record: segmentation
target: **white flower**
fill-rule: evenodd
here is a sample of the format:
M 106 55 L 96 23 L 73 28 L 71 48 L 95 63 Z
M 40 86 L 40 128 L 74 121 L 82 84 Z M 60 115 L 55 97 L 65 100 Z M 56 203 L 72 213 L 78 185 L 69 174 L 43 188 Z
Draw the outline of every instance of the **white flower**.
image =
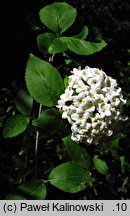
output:
M 86 99 L 81 105 L 81 107 L 84 111 L 87 110 L 89 112 L 94 112 L 95 110 L 95 105 L 94 104 L 95 100 Z
M 65 119 L 66 119 L 68 115 L 67 116 L 67 112 L 63 112 L 62 114 L 62 118 Z
M 107 116 L 111 116 L 111 105 L 109 104 L 105 104 L 101 103 L 103 104 L 99 104 L 99 106 L 98 110 L 101 115 L 104 115 L 104 117 Z
M 79 106 L 76 111 L 76 113 L 80 115 L 84 113 L 84 111 L 81 106 Z
M 87 83 L 88 83 L 90 87 L 91 85 L 92 90 L 93 89 L 101 88 L 102 82 L 102 78 L 97 77 L 99 76 L 95 76 L 93 77 L 88 79 Z
M 74 121 L 77 121 L 79 117 L 80 116 L 76 113 L 74 113 L 71 115 L 71 119 Z
M 119 88 L 116 80 L 105 74 L 101 69 L 95 68 L 86 67 L 82 71 L 81 68 L 76 69 L 75 67 L 72 72 L 73 73 L 69 77 L 68 86 L 65 91 L 65 93 L 60 96 L 60 101 L 59 99 L 57 107 L 61 110 L 62 114 L 62 118 L 66 118 L 71 125 L 72 134 L 72 138 L 75 142 L 79 142 L 91 144 L 98 144 L 102 140 L 103 136 L 111 136 L 116 128 L 119 121 L 125 121 L 126 119 L 121 115 L 123 111 L 123 105 L 127 102 L 123 98 L 122 92 L 121 88 Z
M 68 88 L 66 89 L 64 94 L 60 96 L 61 100 L 65 102 L 71 99 L 72 97 L 73 91 L 70 87 L 70 89 Z

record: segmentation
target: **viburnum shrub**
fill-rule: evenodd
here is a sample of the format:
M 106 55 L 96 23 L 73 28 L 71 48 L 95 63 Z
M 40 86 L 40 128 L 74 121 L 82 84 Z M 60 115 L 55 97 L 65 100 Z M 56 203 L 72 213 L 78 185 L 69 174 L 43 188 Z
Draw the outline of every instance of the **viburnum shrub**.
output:
M 78 192 L 87 188 L 91 188 L 95 191 L 94 187 L 95 177 L 93 173 L 97 172 L 103 175 L 109 174 L 109 168 L 106 162 L 99 157 L 106 151 L 108 146 L 104 144 L 103 140 L 115 134 L 115 130 L 123 119 L 122 115 L 123 107 L 125 103 L 121 90 L 116 81 L 100 69 L 87 66 L 83 69 L 79 68 L 72 68 L 70 63 L 77 64 L 72 54 L 88 56 L 102 50 L 107 44 L 103 40 L 99 42 L 91 42 L 86 40 L 88 33 L 88 29 L 85 25 L 79 34 L 71 36 L 64 35 L 67 29 L 71 27 L 75 20 L 77 15 L 77 10 L 65 2 L 59 3 L 55 2 L 42 8 L 39 13 L 41 24 L 44 25 L 44 30 L 48 28 L 48 32 L 40 33 L 37 38 L 37 43 L 42 57 L 38 57 L 31 53 L 28 59 L 25 76 L 26 89 L 21 89 L 18 93 L 15 99 L 15 103 L 17 110 L 6 122 L 3 131 L 4 138 L 12 138 L 17 136 L 24 132 L 29 127 L 35 129 L 35 146 L 34 161 L 35 179 L 28 181 L 22 179 L 16 191 L 6 197 L 9 199 L 44 199 L 46 196 L 46 190 L 49 183 L 63 191 L 73 193 Z M 47 176 L 39 177 L 39 169 L 38 164 L 39 158 L 38 150 L 40 138 L 40 145 L 44 135 L 44 141 L 48 142 L 53 136 L 57 137 L 67 150 L 72 160 L 61 164 L 55 168 L 51 167 L 47 172 Z M 63 65 L 58 65 L 56 69 L 53 65 L 56 55 L 64 58 L 64 63 L 67 69 L 66 70 L 64 65 L 64 71 L 69 69 L 71 70 L 71 75 L 67 76 L 59 72 Z M 92 152 L 90 144 L 99 144 Z M 34 112 L 37 104 L 39 109 L 37 118 Z M 101 150 L 101 155 L 99 154 L 98 147 L 104 147 L 105 151 Z M 35 103 L 35 106 L 32 113 L 33 103 Z M 120 162 L 123 163 L 123 157 Z

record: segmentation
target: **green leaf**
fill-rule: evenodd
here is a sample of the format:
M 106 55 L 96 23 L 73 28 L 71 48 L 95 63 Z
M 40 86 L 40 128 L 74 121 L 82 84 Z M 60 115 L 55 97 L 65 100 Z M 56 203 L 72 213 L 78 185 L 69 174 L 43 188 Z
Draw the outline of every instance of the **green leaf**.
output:
M 34 122 L 32 124 L 36 127 L 43 131 L 45 134 L 49 134 L 53 132 L 53 133 L 57 131 L 60 127 L 62 123 L 62 119 L 60 114 L 56 109 L 52 108 L 53 109 L 50 109 L 43 111 L 38 119 L 32 121 Z
M 84 26 L 81 32 L 78 34 L 72 37 L 74 37 L 80 39 L 85 40 L 89 32 L 89 31 L 87 26 Z
M 106 45 L 107 44 L 103 41 L 99 43 L 89 42 L 82 39 L 80 39 L 77 37 L 85 38 L 87 34 L 86 29 L 86 27 L 79 35 L 72 37 L 60 37 L 56 38 L 53 36 L 50 37 L 50 39 L 49 39 L 49 35 L 55 35 L 50 33 L 45 33 L 38 36 L 38 45 L 40 50 L 44 53 L 54 54 L 62 52 L 64 52 L 68 49 L 69 49 L 73 52 L 80 55 L 89 55 L 99 51 L 105 47 Z
M 108 173 L 108 167 L 105 161 L 102 160 L 98 158 L 99 157 L 95 155 L 93 158 L 93 161 L 95 169 L 100 173 L 100 174 L 105 175 Z
M 41 52 L 45 54 L 49 53 L 48 52 L 48 50 L 50 46 L 56 38 L 56 35 L 55 34 L 46 32 L 47 33 L 43 33 L 39 35 L 38 34 L 37 41 L 38 47 Z
M 68 81 L 69 81 L 68 76 L 65 76 L 64 80 L 63 80 L 65 88 L 66 89 L 67 88 L 69 84 Z
M 81 166 L 87 169 L 89 168 L 90 164 L 89 157 L 85 149 L 81 147 L 72 140 L 71 141 L 71 136 L 68 136 L 64 138 L 63 141 L 67 149 L 70 156 L 73 161 L 78 163 Z
M 56 68 L 55 68 L 49 63 L 31 54 L 30 55 L 27 65 L 26 72 L 26 84 L 29 92 L 34 99 L 45 106 L 51 107 L 56 105 L 58 100 L 60 96 L 63 92 L 64 91 L 64 87 L 61 76 L 57 70 Z
M 9 118 L 6 122 L 4 127 L 3 134 L 4 138 L 9 138 L 14 137 L 20 134 L 25 131 L 29 124 L 29 120 L 30 121 L 29 117 L 26 116 L 21 114 L 19 114 L 14 116 L 13 116 Z
M 119 159 L 120 159 L 121 167 L 122 168 L 123 168 L 125 160 L 125 157 L 124 156 L 120 156 Z
M 124 135 L 121 133 L 117 134 L 117 135 L 111 142 L 113 145 L 114 146 L 118 147 L 119 145 L 120 140 L 122 139 Z
M 72 37 L 63 37 L 67 44 L 68 49 L 69 49 L 73 52 L 80 55 L 90 55 L 96 52 L 98 52 L 104 48 L 107 44 L 106 45 L 105 41 L 102 41 L 99 43 L 90 42 L 76 38 Z
M 61 190 L 66 192 L 75 193 L 85 189 L 86 188 L 89 183 L 90 185 L 91 180 L 89 172 L 80 166 L 76 163 L 72 162 L 66 162 L 68 163 L 64 163 L 53 169 L 49 176 L 50 183 Z
M 68 58 L 69 59 L 64 59 L 67 66 L 68 65 L 72 63 L 72 60 Z
M 25 115 L 29 115 L 31 112 L 33 104 L 33 98 L 29 95 L 25 89 L 21 89 L 18 93 L 15 99 L 15 103 L 16 107 L 20 113 L 24 114 Z
M 56 38 L 56 35 L 52 33 L 45 33 L 38 35 L 37 39 L 38 47 L 41 52 L 45 54 L 49 53 L 50 54 L 54 54 L 66 51 L 68 49 L 66 43 L 64 39 L 60 37 L 58 38 Z
M 15 191 L 10 194 L 5 198 L 8 200 L 41 200 L 45 199 L 46 195 L 46 187 L 43 183 L 43 181 L 39 180 L 31 180 L 27 182 L 22 184 L 18 187 L 17 187 Z
M 61 36 L 60 38 L 56 38 L 52 43 L 48 49 L 49 54 L 54 54 L 66 51 L 68 49 L 66 43 L 66 42 Z
M 61 3 L 55 2 L 54 4 L 48 5 L 41 9 L 39 14 L 41 22 L 51 30 L 54 32 L 59 34 L 65 32 L 74 22 L 76 18 L 77 14 L 77 13 L 76 9 L 72 7 L 72 6 L 67 3 L 63 2 Z

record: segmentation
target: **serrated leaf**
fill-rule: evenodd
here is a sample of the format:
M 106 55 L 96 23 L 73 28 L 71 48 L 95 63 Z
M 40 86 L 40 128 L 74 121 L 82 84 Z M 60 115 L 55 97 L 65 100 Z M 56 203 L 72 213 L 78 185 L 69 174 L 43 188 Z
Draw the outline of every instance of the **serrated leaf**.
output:
M 107 44 L 106 45 L 105 41 L 102 41 L 98 43 L 90 42 L 76 38 L 72 37 L 63 37 L 67 44 L 68 49 L 77 54 L 82 55 L 90 55 L 96 52 L 98 52 L 104 48 Z
M 68 163 L 64 163 L 53 169 L 49 176 L 49 180 L 51 184 L 65 192 L 75 193 L 85 189 L 90 183 L 91 181 L 90 175 L 88 171 L 84 169 L 76 163 L 72 162 L 66 162 Z
M 76 143 L 72 140 L 71 141 L 71 136 L 68 136 L 64 138 L 63 141 L 67 149 L 70 156 L 73 161 L 78 163 L 81 166 L 87 169 L 89 168 L 90 164 L 90 160 L 89 156 L 84 148 L 83 148 Z
M 108 173 L 108 169 L 109 169 L 105 161 L 104 161 L 100 159 L 95 155 L 93 158 L 93 163 L 95 168 L 100 174 L 105 175 Z
M 80 39 L 85 40 L 89 32 L 89 31 L 87 26 L 84 26 L 81 32 L 78 34 L 72 37 L 74 37 Z
M 25 115 L 29 115 L 31 112 L 33 104 L 33 98 L 29 95 L 25 89 L 21 89 L 18 93 L 15 99 L 15 103 L 17 110 L 21 113 Z
M 45 32 L 47 33 L 43 33 L 39 35 L 38 34 L 37 41 L 38 47 L 41 52 L 45 54 L 49 53 L 48 52 L 48 50 L 51 45 L 56 38 L 56 35 L 53 33 Z
M 72 6 L 67 3 L 63 2 L 62 3 L 56 2 L 54 3 L 46 6 L 40 10 L 39 14 L 41 22 L 51 30 L 54 32 L 59 34 L 65 32 L 74 22 L 76 18 L 77 14 L 76 9 L 72 7 Z
M 62 121 L 61 115 L 60 114 L 56 109 L 52 108 L 53 109 L 50 109 L 43 111 L 38 119 L 34 120 L 33 121 L 33 125 L 42 131 L 46 134 L 54 133 L 55 132 L 60 128 Z M 58 125 L 57 123 L 58 121 Z
M 20 134 L 25 131 L 29 124 L 29 120 L 30 121 L 29 117 L 26 116 L 21 114 L 19 114 L 14 116 L 13 116 L 9 118 L 6 122 L 4 127 L 3 134 L 4 138 L 9 138 L 14 137 Z
M 49 63 L 31 54 L 30 55 L 26 69 L 26 84 L 29 92 L 34 99 L 45 106 L 51 107 L 56 105 L 58 100 L 60 96 L 63 92 L 64 91 L 64 87 L 61 76 L 57 70 L 56 68 L 55 68 Z
M 18 187 L 17 187 L 15 191 L 10 194 L 5 198 L 8 200 L 44 200 L 46 196 L 46 187 L 43 183 L 43 181 L 39 180 L 31 180 L 27 182 L 22 184 Z

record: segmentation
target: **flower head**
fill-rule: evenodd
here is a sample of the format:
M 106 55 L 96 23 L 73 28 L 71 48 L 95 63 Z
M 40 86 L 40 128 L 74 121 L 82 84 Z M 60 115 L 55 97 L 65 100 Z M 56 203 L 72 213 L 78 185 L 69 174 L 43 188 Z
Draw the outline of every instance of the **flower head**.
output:
M 103 71 L 96 68 L 85 67 L 83 70 L 74 68 L 69 77 L 69 84 L 65 91 L 65 93 L 61 95 L 57 106 L 62 112 L 62 117 L 67 119 L 71 125 L 72 135 L 72 139 L 77 142 L 81 142 L 90 144 L 95 143 L 93 144 L 98 144 L 100 140 L 103 136 L 112 136 L 114 129 L 119 121 L 123 121 L 123 117 L 121 116 L 122 112 L 122 107 L 127 102 L 123 99 L 122 90 L 118 86 L 117 81 L 109 76 L 106 75 Z

